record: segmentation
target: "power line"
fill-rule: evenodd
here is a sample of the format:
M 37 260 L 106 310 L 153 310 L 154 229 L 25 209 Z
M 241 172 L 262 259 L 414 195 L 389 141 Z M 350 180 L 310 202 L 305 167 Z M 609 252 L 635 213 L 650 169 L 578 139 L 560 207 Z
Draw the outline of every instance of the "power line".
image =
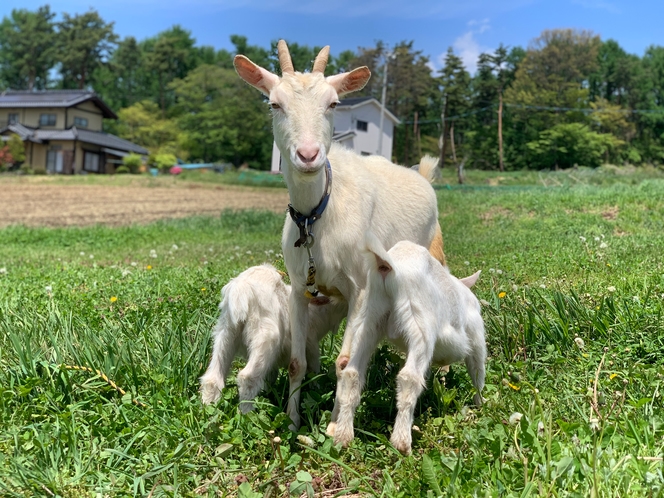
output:
M 504 107 L 508 107 L 520 109 L 528 109 L 546 111 L 580 112 L 584 114 L 603 113 L 638 114 L 664 114 L 664 109 L 603 109 L 581 108 L 561 107 L 539 106 L 520 104 L 512 104 L 504 103 Z M 453 121 L 473 115 L 498 107 L 498 104 L 492 104 L 477 110 L 471 111 L 453 116 L 445 117 L 446 121 Z M 418 124 L 423 124 L 440 123 L 440 119 L 431 119 L 427 120 L 418 120 Z M 415 120 L 401 120 L 403 124 L 413 124 Z

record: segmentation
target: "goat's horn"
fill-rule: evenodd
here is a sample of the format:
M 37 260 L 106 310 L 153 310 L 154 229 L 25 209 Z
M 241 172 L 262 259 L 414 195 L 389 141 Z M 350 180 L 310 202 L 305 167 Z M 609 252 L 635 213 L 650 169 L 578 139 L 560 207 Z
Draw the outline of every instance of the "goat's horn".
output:
M 328 61 L 330 48 L 328 44 L 328 46 L 323 47 L 315 59 L 312 72 L 314 73 L 317 72 L 324 73 Z
M 278 41 L 278 55 L 282 74 L 289 73 L 294 73 L 294 69 L 288 48 L 286 43 L 283 39 Z

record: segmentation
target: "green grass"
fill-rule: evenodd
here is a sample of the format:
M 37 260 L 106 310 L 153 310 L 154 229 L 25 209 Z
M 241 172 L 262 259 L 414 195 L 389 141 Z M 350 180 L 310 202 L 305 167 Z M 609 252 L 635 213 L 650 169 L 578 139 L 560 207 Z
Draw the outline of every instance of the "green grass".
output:
M 0 230 L 0 302 L 0 496 L 281 496 L 332 490 L 387 496 L 661 496 L 664 483 L 661 460 L 664 443 L 661 385 L 664 374 L 664 184 L 662 179 L 622 179 L 550 188 L 443 188 L 438 191 L 441 219 L 451 271 L 460 276 L 484 270 L 475 290 L 482 300 L 490 354 L 483 408 L 470 407 L 473 391 L 464 365 L 455 365 L 446 376 L 434 371 L 418 406 L 413 456 L 401 457 L 388 443 L 395 412 L 395 377 L 402 359 L 386 346 L 374 358 L 356 420 L 357 436 L 348 450 L 337 448 L 324 434 L 334 397 L 334 361 L 341 339 L 337 336 L 324 340 L 322 373 L 308 378 L 302 396 L 303 434 L 312 439 L 314 447 L 304 447 L 288 429 L 284 413 L 288 380 L 284 372 L 259 399 L 259 410 L 246 416 L 239 415 L 236 387 L 227 389 L 217 407 L 201 407 L 196 383 L 206 366 L 210 350 L 209 333 L 216 318 L 219 292 L 228 279 L 250 266 L 269 260 L 283 269 L 279 245 L 283 216 L 266 213 L 225 213 L 216 218 L 193 218 L 122 228 L 43 229 L 12 227 Z M 77 365 L 102 372 L 125 392 L 124 396 L 98 374 L 66 368 Z

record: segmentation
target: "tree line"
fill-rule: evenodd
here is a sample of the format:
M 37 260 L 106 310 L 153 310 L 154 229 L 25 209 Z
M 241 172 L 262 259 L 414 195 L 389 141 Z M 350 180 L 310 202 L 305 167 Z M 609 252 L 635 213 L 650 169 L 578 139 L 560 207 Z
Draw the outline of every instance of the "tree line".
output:
M 570 29 L 546 30 L 525 48 L 500 46 L 493 52 L 480 54 L 476 73 L 471 75 L 451 48 L 447 51 L 442 69 L 432 72 L 429 58 L 410 41 L 344 51 L 331 58 L 325 74 L 333 74 L 367 64 L 374 77 L 360 94 L 381 99 L 383 72 L 387 70 L 386 106 L 403 121 L 395 131 L 394 159 L 404 164 L 415 163 L 424 152 L 442 156 L 445 164 L 489 169 L 564 168 L 580 165 L 664 163 L 664 47 L 651 45 L 641 57 L 628 53 L 614 40 L 605 40 L 590 32 Z M 140 41 L 130 36 L 120 39 L 112 22 L 105 22 L 94 8 L 82 14 L 56 16 L 47 5 L 34 10 L 15 9 L 0 22 L 0 89 L 40 90 L 53 88 L 93 90 L 118 113 L 120 120 L 105 123 L 106 130 L 147 147 L 153 155 L 173 154 L 190 161 L 245 163 L 257 168 L 269 168 L 272 145 L 270 113 L 260 97 L 234 74 L 232 59 L 239 52 L 279 75 L 276 40 L 268 48 L 249 44 L 246 36 L 230 35 L 233 51 L 198 45 L 191 32 L 178 25 Z M 296 70 L 308 70 L 321 47 L 288 43 Z

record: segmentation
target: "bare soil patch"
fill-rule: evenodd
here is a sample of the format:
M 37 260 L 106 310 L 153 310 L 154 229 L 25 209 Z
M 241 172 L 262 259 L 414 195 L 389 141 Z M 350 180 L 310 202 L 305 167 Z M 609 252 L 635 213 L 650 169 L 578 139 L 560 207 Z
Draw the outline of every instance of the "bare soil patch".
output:
M 95 179 L 88 184 L 74 178 L 69 181 L 61 177 L 56 180 L 0 178 L 0 227 L 15 224 L 56 227 L 81 226 L 100 224 L 111 226 L 148 223 L 156 220 L 168 218 L 180 218 L 195 215 L 217 215 L 225 209 L 239 210 L 254 209 L 284 212 L 288 202 L 288 192 L 284 189 L 246 187 L 230 185 L 213 185 L 187 182 L 157 181 L 151 179 L 124 181 Z

